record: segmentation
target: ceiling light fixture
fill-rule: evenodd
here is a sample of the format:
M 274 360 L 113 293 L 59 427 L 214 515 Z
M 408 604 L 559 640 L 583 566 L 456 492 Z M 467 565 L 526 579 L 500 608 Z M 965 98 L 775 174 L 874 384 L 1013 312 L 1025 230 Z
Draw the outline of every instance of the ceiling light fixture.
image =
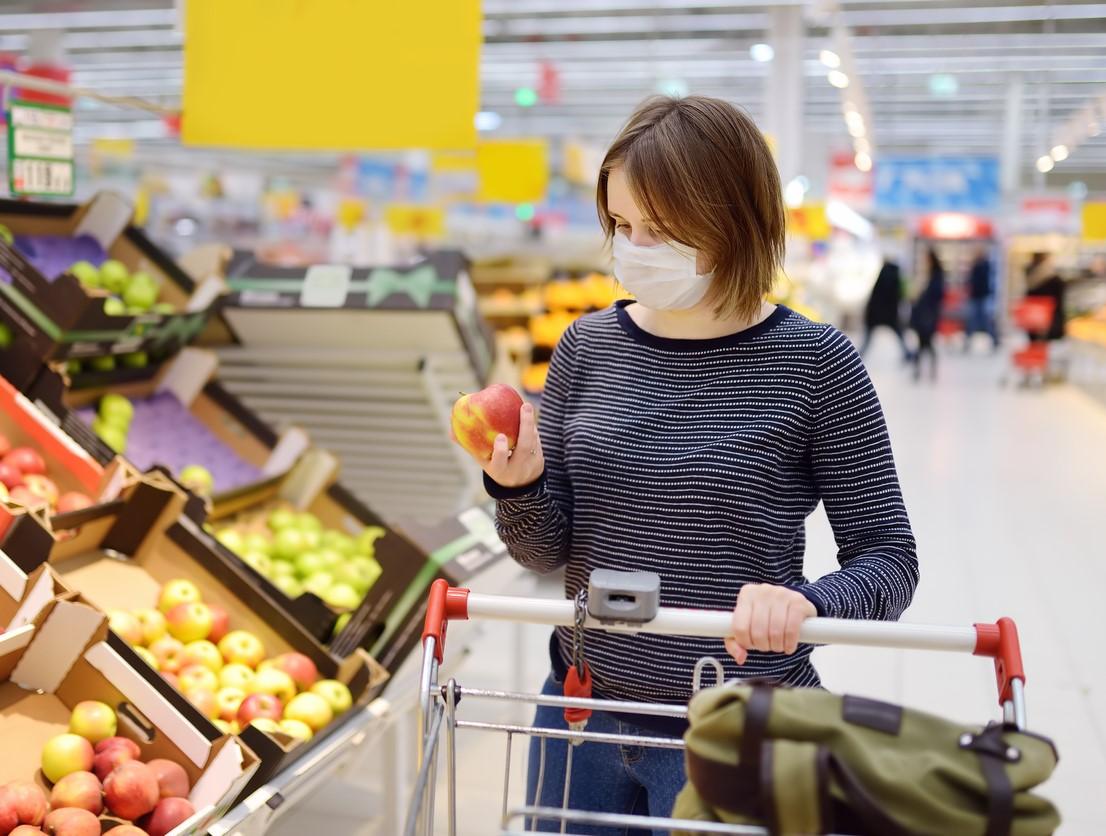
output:
M 766 43 L 755 43 L 750 48 L 750 54 L 753 60 L 760 63 L 767 63 L 772 61 L 774 57 L 774 50 L 772 46 Z
M 822 49 L 819 54 L 819 61 L 825 66 L 830 69 L 836 69 L 840 67 L 841 59 L 837 53 L 827 49 Z
M 1046 173 L 1052 170 L 1054 166 L 1054 162 L 1051 156 L 1047 155 L 1039 157 L 1036 164 L 1037 169 L 1042 173 Z
M 843 72 L 839 70 L 834 70 L 827 74 L 827 79 L 832 86 L 839 89 L 846 89 L 849 85 L 849 77 Z
M 1059 162 L 1068 158 L 1069 154 L 1069 150 L 1067 146 L 1063 144 L 1056 144 L 1051 150 L 1050 155 L 1055 161 Z
M 869 153 L 859 152 L 854 156 L 854 163 L 857 169 L 863 172 L 869 172 L 872 168 L 873 163 Z
M 871 151 L 871 147 L 870 143 L 866 137 L 856 137 L 853 144 L 854 150 L 858 153 L 863 153 L 870 156 Z

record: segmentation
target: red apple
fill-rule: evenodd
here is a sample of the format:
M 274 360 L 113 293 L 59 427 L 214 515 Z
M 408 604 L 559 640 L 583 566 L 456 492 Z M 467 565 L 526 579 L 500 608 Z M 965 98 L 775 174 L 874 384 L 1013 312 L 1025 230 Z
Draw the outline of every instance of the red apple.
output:
M 20 471 L 23 475 L 34 474 L 46 474 L 46 466 L 42 456 L 32 448 L 23 446 L 11 449 L 3 458 L 3 462 L 11 465 Z
M 218 718 L 226 722 L 232 721 L 236 718 L 239 707 L 247 695 L 242 689 L 231 687 L 223 687 L 215 694 L 218 713 Z
M 164 759 L 154 759 L 147 763 L 148 767 L 153 770 L 157 778 L 160 798 L 163 799 L 172 797 L 187 798 L 190 790 L 190 785 L 187 773 L 178 763 Z
M 275 667 L 291 676 L 297 687 L 303 690 L 310 688 L 318 679 L 318 670 L 314 662 L 306 655 L 296 652 L 287 652 L 277 656 L 273 661 Z
M 166 613 L 178 604 L 199 602 L 202 594 L 193 582 L 183 579 L 175 579 L 168 582 L 163 586 L 159 596 L 158 605 L 159 610 Z
M 57 500 L 56 513 L 62 514 L 78 510 L 91 506 L 95 503 L 91 498 L 84 494 L 76 491 L 70 491 L 60 495 Z
M 18 825 L 8 836 L 49 836 L 46 832 L 37 827 L 29 825 Z
M 10 441 L 7 436 L 0 434 L 0 457 L 5 456 L 11 450 L 12 446 Z
M 180 690 L 184 692 L 202 689 L 214 692 L 220 687 L 217 675 L 208 668 L 202 665 L 191 665 L 184 668 L 177 674 Z
M 126 747 L 115 746 L 96 754 L 93 760 L 92 771 L 101 782 L 106 781 L 110 774 L 123 764 L 135 761 L 139 757 Z
M 165 672 L 161 674 L 164 680 L 174 687 L 175 689 L 180 690 L 180 685 L 178 677 L 175 673 L 169 672 Z
M 159 671 L 163 673 L 177 673 L 183 665 L 183 652 L 184 646 L 182 642 L 170 636 L 164 636 L 150 645 L 149 650 L 157 660 Z
M 116 715 L 112 707 L 102 702 L 94 700 L 86 700 L 77 704 L 71 713 L 69 725 L 70 732 L 81 736 L 95 744 L 115 736 L 117 729 L 117 720 Z
M 19 824 L 17 814 L 14 805 L 13 797 L 8 791 L 7 786 L 0 786 L 0 834 L 7 834 Z
M 165 617 L 159 610 L 152 608 L 143 608 L 133 612 L 134 617 L 142 627 L 143 637 L 140 643 L 148 646 L 165 636 L 167 632 L 167 623 Z
M 53 787 L 50 798 L 51 809 L 68 808 L 80 808 L 98 816 L 102 811 L 102 783 L 92 772 L 74 772 L 60 779 Z
M 43 500 L 23 485 L 20 485 L 11 489 L 8 497 L 8 501 L 29 508 L 33 508 L 45 505 Z
M 183 695 L 208 719 L 214 719 L 219 717 L 219 710 L 214 690 L 208 688 L 186 688 L 182 690 Z
M 45 475 L 31 473 L 24 476 L 23 485 L 26 488 L 32 493 L 39 497 L 48 505 L 52 506 L 59 500 L 59 491 L 55 482 Z
M 490 460 L 497 435 L 502 434 L 507 437 L 509 448 L 513 449 L 517 443 L 520 421 L 520 411 L 524 401 L 513 388 L 504 384 L 494 384 L 478 392 L 462 396 L 453 406 L 451 417 L 451 428 L 456 441 L 466 450 L 481 460 Z
M 209 604 L 208 606 L 212 615 L 212 625 L 208 636 L 208 640 L 214 643 L 218 643 L 229 631 L 229 614 L 227 610 L 221 606 L 216 604 Z
M 260 640 L 250 632 L 242 630 L 234 630 L 225 635 L 218 643 L 218 648 L 227 663 L 238 663 L 254 669 L 264 659 L 266 654 L 264 646 Z
M 50 812 L 45 819 L 45 825 L 47 832 L 53 836 L 100 836 L 101 832 L 100 820 L 92 813 L 85 809 L 71 808 L 61 808 Z
M 244 699 L 237 712 L 237 720 L 241 726 L 245 726 L 255 719 L 267 719 L 277 722 L 282 717 L 283 707 L 279 699 L 270 694 L 251 694 Z
M 14 813 L 16 824 L 29 825 L 36 827 L 42 823 L 47 812 L 47 798 L 42 789 L 34 783 L 23 781 L 17 781 L 8 784 L 0 790 L 3 795 L 3 800 L 0 804 L 0 808 L 5 808 Z
M 248 693 L 261 693 L 270 694 L 277 697 L 284 705 L 297 694 L 296 684 L 288 674 L 273 667 L 259 671 L 246 688 Z
M 0 482 L 9 490 L 23 485 L 23 474 L 16 468 L 12 465 L 4 462 L 0 462 Z
M 185 602 L 174 606 L 165 614 L 170 634 L 181 642 L 188 643 L 207 638 L 213 626 L 213 618 L 210 608 L 201 602 Z
M 93 765 L 94 751 L 91 743 L 79 735 L 67 733 L 52 737 L 44 746 L 41 755 L 41 766 L 43 774 L 51 783 L 56 782 L 70 773 L 91 770 Z
M 186 668 L 193 665 L 205 667 L 213 672 L 218 673 L 224 665 L 223 658 L 215 644 L 208 640 L 198 640 L 186 644 L 183 653 L 183 662 Z
M 138 823 L 150 836 L 164 836 L 192 816 L 195 811 L 191 803 L 185 798 L 171 797 L 162 799 L 151 813 L 141 818 Z
M 94 750 L 95 754 L 100 754 L 116 748 L 121 748 L 130 753 L 132 759 L 139 759 L 141 756 L 141 750 L 137 743 L 130 739 L 120 736 L 116 736 L 102 740 L 95 745 Z
M 131 613 L 121 610 L 108 610 L 109 626 L 118 636 L 131 645 L 143 644 L 144 630 L 140 621 Z
M 148 766 L 136 761 L 129 761 L 117 767 L 107 778 L 104 783 L 104 790 L 106 806 L 112 813 L 122 818 L 133 820 L 153 810 L 160 797 L 156 773 Z

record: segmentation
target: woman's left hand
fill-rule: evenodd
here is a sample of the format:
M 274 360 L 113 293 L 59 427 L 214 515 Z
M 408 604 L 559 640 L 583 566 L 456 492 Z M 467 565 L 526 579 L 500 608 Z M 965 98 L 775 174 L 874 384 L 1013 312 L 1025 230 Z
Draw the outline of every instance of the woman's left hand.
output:
M 794 653 L 798 646 L 800 628 L 803 621 L 818 614 L 815 606 L 802 594 L 789 588 L 764 584 L 746 584 L 740 591 L 732 617 L 732 635 L 725 639 L 726 649 L 738 664 L 744 664 L 750 650 L 789 654 Z

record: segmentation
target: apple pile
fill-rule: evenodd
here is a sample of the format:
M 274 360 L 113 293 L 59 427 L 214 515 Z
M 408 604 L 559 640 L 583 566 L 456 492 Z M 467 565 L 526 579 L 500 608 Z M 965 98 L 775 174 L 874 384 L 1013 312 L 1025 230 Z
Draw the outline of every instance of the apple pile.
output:
M 28 446 L 13 447 L 7 437 L 0 434 L 0 500 L 30 507 L 47 506 L 51 513 L 65 513 L 93 505 L 93 500 L 85 494 L 75 491 L 60 493 L 57 484 L 48 477 L 46 463 L 40 453 Z
M 119 836 L 164 836 L 195 813 L 188 797 L 191 788 L 187 772 L 177 763 L 164 759 L 140 760 L 141 750 L 133 740 L 117 735 L 117 717 L 111 706 L 99 701 L 82 701 L 72 709 L 68 732 L 49 739 L 41 751 L 41 774 L 51 786 L 49 796 L 36 782 L 18 781 L 0 787 L 0 836 L 98 836 L 111 819 L 132 821 L 133 825 L 118 825 L 105 832 Z M 111 818 L 101 822 L 101 814 Z
M 375 558 L 375 541 L 387 532 L 379 527 L 366 527 L 356 538 L 335 529 L 326 529 L 318 517 L 308 512 L 297 513 L 291 507 L 281 507 L 270 511 L 243 517 L 216 532 L 216 538 L 245 562 L 268 579 L 291 599 L 307 592 L 314 593 L 332 608 L 341 612 L 355 609 L 382 573 L 382 568 Z
M 157 282 L 150 274 L 140 271 L 131 274 L 126 265 L 116 259 L 108 259 L 98 268 L 89 261 L 82 260 L 70 265 L 69 270 L 86 290 L 105 291 L 109 294 L 104 303 L 105 314 L 114 315 L 134 315 L 150 312 L 172 314 L 177 311 L 171 303 L 157 303 L 159 291 Z
M 133 613 L 119 610 L 109 612 L 109 626 L 197 708 L 226 733 L 237 733 L 250 723 L 267 732 L 280 732 L 299 742 L 308 740 L 336 716 L 352 707 L 352 697 L 348 688 L 338 680 L 320 680 L 315 663 L 303 653 L 288 652 L 269 658 L 262 641 L 250 631 L 230 629 L 228 612 L 217 605 L 204 603 L 196 585 L 186 579 L 175 579 L 162 586 L 156 608 L 139 609 Z

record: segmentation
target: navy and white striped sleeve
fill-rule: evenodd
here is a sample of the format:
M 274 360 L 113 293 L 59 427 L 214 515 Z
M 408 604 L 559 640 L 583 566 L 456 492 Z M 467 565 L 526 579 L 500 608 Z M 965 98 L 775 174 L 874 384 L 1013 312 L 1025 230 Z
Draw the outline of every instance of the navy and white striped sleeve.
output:
M 564 420 L 571 389 L 576 348 L 576 325 L 572 324 L 562 337 L 553 353 L 540 407 L 539 428 L 545 467 L 543 476 L 531 485 L 513 489 L 500 486 L 485 475 L 485 486 L 489 494 L 497 500 L 496 524 L 499 535 L 514 560 L 523 566 L 541 573 L 549 573 L 567 562 L 571 537 L 573 497 L 565 462 Z
M 799 589 L 817 608 L 820 615 L 842 618 L 896 620 L 909 605 L 919 578 L 915 541 L 902 497 L 883 411 L 866 369 L 851 342 L 840 332 L 830 329 L 822 348 L 811 452 L 815 484 L 823 502 L 838 545 L 838 558 L 841 568 Z

